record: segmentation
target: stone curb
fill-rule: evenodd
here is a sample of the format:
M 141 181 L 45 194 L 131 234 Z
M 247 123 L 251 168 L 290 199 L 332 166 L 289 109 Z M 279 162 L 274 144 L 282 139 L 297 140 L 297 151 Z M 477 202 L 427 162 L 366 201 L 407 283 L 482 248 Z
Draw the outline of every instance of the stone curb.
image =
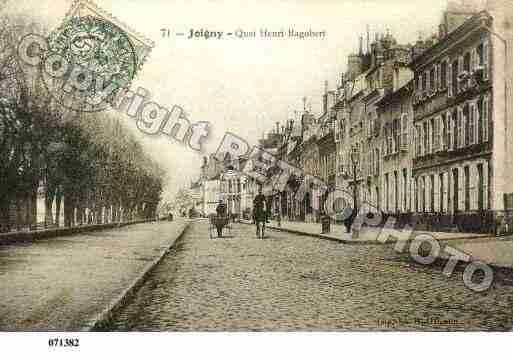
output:
M 138 220 L 134 221 L 117 223 L 95 224 L 72 227 L 68 227 L 30 231 L 11 232 L 5 233 L 0 233 L 0 246 L 3 245 L 12 244 L 20 242 L 30 242 L 41 239 L 51 238 L 88 232 L 109 229 L 122 227 L 135 224 L 143 223 L 154 222 L 154 218 L 150 220 Z
M 132 298 L 144 283 L 153 270 L 165 257 L 174 246 L 177 241 L 184 235 L 190 224 L 188 221 L 181 230 L 181 231 L 171 244 L 167 248 L 163 250 L 157 258 L 146 266 L 144 269 L 132 282 L 118 297 L 111 301 L 107 307 L 97 316 L 90 321 L 85 326 L 81 328 L 81 331 L 106 331 L 112 318 L 117 312 L 127 304 L 128 300 Z
M 278 231 L 286 232 L 298 235 L 314 237 L 327 240 L 334 241 L 346 244 L 359 245 L 357 244 L 364 245 L 380 245 L 389 244 L 393 241 L 389 241 L 386 243 L 382 243 L 375 240 L 350 240 L 314 233 L 305 232 L 286 228 L 273 226 L 266 226 L 267 229 Z M 252 223 L 241 221 L 242 224 L 251 225 Z
M 344 239 L 322 234 L 306 232 L 282 227 L 270 226 L 266 226 L 266 228 L 273 230 L 285 232 L 303 236 L 309 236 L 328 240 L 335 241 L 346 244 L 357 245 L 387 245 L 395 243 L 398 240 L 389 239 L 385 242 L 380 242 L 376 240 L 368 240 L 348 239 Z M 434 238 L 440 242 L 449 242 L 457 240 L 482 239 L 483 241 L 488 240 L 488 237 L 484 235 L 472 235 L 465 237 L 443 238 Z M 253 223 L 242 221 L 238 223 L 250 225 Z M 415 231 L 416 234 L 428 233 L 430 232 Z M 407 242 L 411 242 L 410 238 Z

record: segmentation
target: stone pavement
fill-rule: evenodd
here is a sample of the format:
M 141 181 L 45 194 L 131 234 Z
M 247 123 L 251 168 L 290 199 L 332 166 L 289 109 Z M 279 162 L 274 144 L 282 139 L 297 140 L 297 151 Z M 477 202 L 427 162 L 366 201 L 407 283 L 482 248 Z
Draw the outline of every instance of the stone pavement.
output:
M 150 265 L 172 246 L 188 224 L 184 219 L 173 222 L 163 222 L 139 224 L 110 230 L 92 232 L 41 240 L 34 242 L 0 246 L 0 331 L 73 331 L 87 328 L 133 284 Z
M 144 284 L 124 309 L 118 312 L 111 324 L 110 330 L 120 331 L 271 330 L 296 330 L 309 331 L 332 330 L 509 330 L 513 325 L 513 284 L 495 281 L 489 290 L 479 293 L 465 287 L 460 270 L 447 279 L 439 267 L 429 267 L 416 264 L 396 253 L 391 245 L 350 245 L 338 242 L 270 230 L 264 240 L 255 239 L 254 227 L 243 224 L 234 224 L 232 238 L 208 239 L 208 222 L 198 221 L 193 223 L 171 251 L 151 273 Z
M 478 260 L 496 267 L 507 268 L 513 268 L 513 236 L 497 237 L 485 234 L 437 232 L 414 231 L 413 236 L 420 234 L 427 233 L 444 245 L 448 245 L 465 253 L 471 256 L 471 260 Z M 349 244 L 382 244 L 377 241 L 380 229 L 366 227 L 361 231 L 360 238 L 356 239 L 352 238 L 351 234 L 346 233 L 344 225 L 331 225 L 331 232 L 327 234 L 321 234 L 321 223 L 310 223 L 282 221 L 280 228 L 276 221 L 270 221 L 268 228 L 278 230 L 290 231 L 293 233 L 300 233 L 319 237 L 319 238 L 336 240 Z M 442 253 L 441 253 L 441 257 L 448 258 Z

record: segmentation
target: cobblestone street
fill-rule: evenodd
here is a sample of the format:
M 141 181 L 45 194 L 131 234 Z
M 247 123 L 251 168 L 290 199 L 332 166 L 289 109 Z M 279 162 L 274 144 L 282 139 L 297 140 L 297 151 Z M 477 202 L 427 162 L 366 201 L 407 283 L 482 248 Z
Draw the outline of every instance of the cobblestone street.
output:
M 114 319 L 110 330 L 158 331 L 223 330 L 479 330 L 509 330 L 513 322 L 513 286 L 498 282 L 493 284 L 491 289 L 483 293 L 472 292 L 464 286 L 461 272 L 455 272 L 451 278 L 444 277 L 439 268 L 425 267 L 411 263 L 405 257 L 395 253 L 390 245 L 350 245 L 304 236 L 297 236 L 281 232 L 269 231 L 265 240 L 256 240 L 253 226 L 242 224 L 234 225 L 233 238 L 209 239 L 207 221 L 198 221 L 191 226 L 175 247 L 153 272 L 134 298 Z

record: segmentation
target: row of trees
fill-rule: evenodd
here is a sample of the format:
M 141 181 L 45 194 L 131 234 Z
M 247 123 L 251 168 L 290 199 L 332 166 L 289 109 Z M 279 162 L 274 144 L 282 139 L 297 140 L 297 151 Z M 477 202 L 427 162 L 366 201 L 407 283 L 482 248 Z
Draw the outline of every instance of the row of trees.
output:
M 153 217 L 162 193 L 164 173 L 144 152 L 141 146 L 130 132 L 122 126 L 122 120 L 114 112 L 79 113 L 63 108 L 49 93 L 37 68 L 24 64 L 17 54 L 18 41 L 27 33 L 44 34 L 44 28 L 27 18 L 2 16 L 0 20 L 0 231 L 8 231 L 20 226 L 36 224 L 36 205 L 38 189 L 44 188 L 45 206 L 45 225 L 63 225 L 70 226 L 86 223 L 99 223 Z M 62 210 L 64 214 L 64 223 L 58 223 Z M 52 214 L 52 204 L 56 212 Z

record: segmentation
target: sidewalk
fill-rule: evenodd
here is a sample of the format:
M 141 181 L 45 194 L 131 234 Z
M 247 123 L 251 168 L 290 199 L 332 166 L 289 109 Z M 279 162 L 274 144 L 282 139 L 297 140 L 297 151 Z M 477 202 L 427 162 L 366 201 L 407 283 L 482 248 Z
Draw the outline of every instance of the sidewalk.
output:
M 436 239 L 441 242 L 441 247 L 448 245 L 469 255 L 472 262 L 478 260 L 496 267 L 507 268 L 513 268 L 513 236 L 497 237 L 486 234 L 434 232 L 415 231 L 413 236 L 423 233 L 428 233 Z M 276 221 L 270 221 L 268 228 L 275 230 L 284 231 L 296 234 L 314 236 L 320 238 L 337 241 L 348 244 L 383 244 L 377 240 L 379 234 L 380 228 L 366 228 L 362 230 L 359 239 L 353 239 L 351 234 L 346 233 L 344 225 L 331 225 L 331 232 L 327 234 L 321 234 L 321 223 L 315 223 L 293 222 L 282 221 L 280 228 Z M 447 256 L 442 254 L 442 258 L 447 258 Z
M 281 221 L 281 227 L 279 227 L 277 221 L 271 221 L 267 226 L 269 229 L 285 231 L 301 235 L 309 235 L 324 239 L 340 241 L 340 242 L 354 244 L 382 244 L 381 242 L 377 241 L 381 228 L 364 227 L 361 231 L 358 239 L 353 239 L 351 233 L 346 233 L 345 226 L 337 224 L 331 224 L 331 233 L 321 234 L 321 223 L 315 223 Z M 486 238 L 490 236 L 485 234 L 465 233 L 431 232 L 415 231 L 414 234 L 428 233 L 438 240 L 442 241 L 455 240 L 462 240 L 482 238 Z
M 107 318 L 110 310 L 116 307 L 132 289 L 140 285 L 146 273 L 158 262 L 184 231 L 188 224 L 184 219 L 173 222 L 165 222 L 138 224 L 115 229 L 91 232 L 42 240 L 34 242 L 5 245 L 0 247 L 0 331 L 67 331 L 88 330 Z

